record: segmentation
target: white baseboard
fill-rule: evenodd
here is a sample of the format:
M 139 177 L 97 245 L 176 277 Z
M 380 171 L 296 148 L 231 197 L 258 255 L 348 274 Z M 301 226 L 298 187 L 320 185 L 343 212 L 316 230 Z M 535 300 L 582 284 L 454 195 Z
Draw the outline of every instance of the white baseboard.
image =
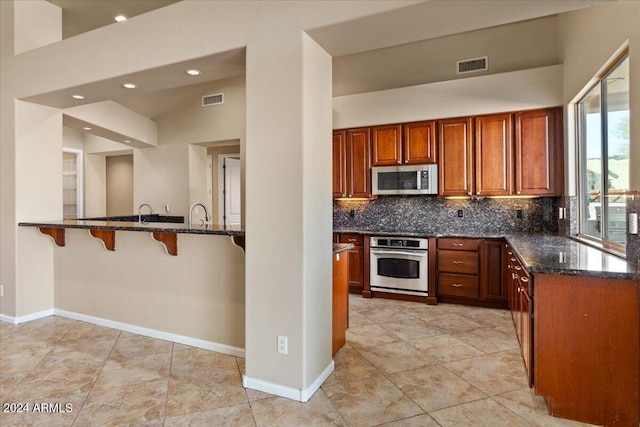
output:
M 52 314 L 76 320 L 87 322 L 136 334 L 187 345 L 239 357 L 245 357 L 245 353 L 244 349 L 219 343 L 157 330 L 130 324 L 73 312 L 58 309 L 54 309 Z
M 293 400 L 303 402 L 307 402 L 320 387 L 328 377 L 334 370 L 334 361 L 332 360 L 328 366 L 323 371 L 317 379 L 308 387 L 302 390 L 276 384 L 243 375 L 243 385 L 244 387 L 283 397 Z
M 18 317 L 13 317 L 0 314 L 0 321 L 3 321 L 14 324 L 18 324 L 54 315 L 90 323 L 120 330 L 136 334 L 173 342 L 239 357 L 245 357 L 245 353 L 244 349 L 214 342 L 147 328 L 121 322 L 58 309 L 49 309 L 40 312 Z
M 26 322 L 54 315 L 54 309 L 48 309 L 39 312 L 33 313 L 27 315 L 15 317 L 8 316 L 6 315 L 0 314 L 0 321 L 4 321 L 15 325 Z

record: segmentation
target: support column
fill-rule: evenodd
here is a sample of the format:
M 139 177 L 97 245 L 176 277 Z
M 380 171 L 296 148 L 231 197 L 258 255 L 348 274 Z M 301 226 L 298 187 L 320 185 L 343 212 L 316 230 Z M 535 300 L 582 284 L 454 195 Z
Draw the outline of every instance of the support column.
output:
M 247 104 L 246 169 L 246 368 L 244 383 L 247 387 L 302 401 L 307 401 L 333 369 L 331 354 L 331 243 L 332 227 L 331 178 L 331 57 L 301 31 L 282 29 L 277 31 L 264 32 L 247 46 L 246 100 Z M 277 336 L 287 337 L 287 354 L 278 354 Z

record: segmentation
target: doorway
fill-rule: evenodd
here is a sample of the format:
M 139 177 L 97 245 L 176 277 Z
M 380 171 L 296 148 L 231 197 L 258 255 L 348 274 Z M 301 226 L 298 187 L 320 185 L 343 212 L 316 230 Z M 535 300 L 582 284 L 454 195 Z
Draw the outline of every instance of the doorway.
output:
M 83 165 L 82 150 L 70 149 L 65 148 L 63 151 L 63 219 L 77 219 L 83 217 Z
M 218 197 L 219 215 L 218 220 L 220 224 L 227 225 L 241 225 L 241 175 L 240 156 L 238 152 L 233 154 L 220 154 L 218 157 Z

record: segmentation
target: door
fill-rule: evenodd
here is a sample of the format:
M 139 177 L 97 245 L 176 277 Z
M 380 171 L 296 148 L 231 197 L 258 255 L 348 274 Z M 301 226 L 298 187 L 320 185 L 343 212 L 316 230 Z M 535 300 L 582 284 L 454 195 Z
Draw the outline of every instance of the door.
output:
M 241 175 L 240 160 L 232 158 L 225 158 L 224 171 L 224 221 L 225 225 L 239 225 L 241 221 Z
M 511 114 L 498 114 L 494 115 L 477 117 L 475 121 L 475 195 L 483 196 L 510 195 L 512 191 L 512 118 Z
M 468 196 L 472 195 L 473 185 L 473 147 L 471 130 L 472 126 L 471 118 L 458 118 L 439 121 L 439 150 L 438 155 L 440 160 L 439 175 L 439 195 L 444 196 Z
M 347 173 L 348 197 L 363 198 L 367 198 L 371 197 L 371 180 L 370 176 L 371 172 L 370 139 L 370 128 L 361 128 L 359 129 L 349 129 L 347 133 Z

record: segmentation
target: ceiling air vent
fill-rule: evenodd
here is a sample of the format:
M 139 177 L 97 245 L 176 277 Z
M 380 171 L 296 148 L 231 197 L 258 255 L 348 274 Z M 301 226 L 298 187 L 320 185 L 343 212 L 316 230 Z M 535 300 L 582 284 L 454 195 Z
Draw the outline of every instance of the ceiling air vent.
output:
M 457 74 L 462 74 L 474 72 L 484 71 L 488 70 L 488 56 L 476 58 L 459 61 L 457 61 Z
M 202 97 L 202 105 L 203 107 L 216 105 L 223 104 L 224 102 L 224 96 L 223 92 L 218 94 L 208 95 Z

